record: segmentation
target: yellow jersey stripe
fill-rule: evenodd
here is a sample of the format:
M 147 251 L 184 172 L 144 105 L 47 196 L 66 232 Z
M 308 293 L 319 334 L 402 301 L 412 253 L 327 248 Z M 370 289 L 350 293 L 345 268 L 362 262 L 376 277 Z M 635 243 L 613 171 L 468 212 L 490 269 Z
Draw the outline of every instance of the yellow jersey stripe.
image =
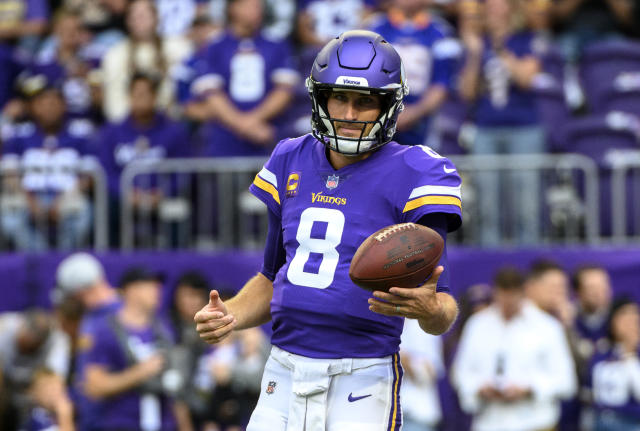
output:
M 273 185 L 259 177 L 260 176 L 256 175 L 253 184 L 257 187 L 263 190 L 271 195 L 278 204 L 280 204 L 280 202 L 279 195 L 277 190 Z
M 391 425 L 389 429 L 395 429 L 396 423 L 396 419 L 398 411 L 398 391 L 399 393 L 398 387 L 400 379 L 399 374 L 398 366 L 399 358 L 399 354 L 395 353 L 393 357 L 394 375 L 394 379 L 393 398 L 392 403 L 393 407 L 393 411 Z
M 425 205 L 453 205 L 457 206 L 461 208 L 461 201 L 459 198 L 451 196 L 435 196 L 426 196 L 411 200 L 407 202 L 403 210 L 403 214 L 404 213 Z

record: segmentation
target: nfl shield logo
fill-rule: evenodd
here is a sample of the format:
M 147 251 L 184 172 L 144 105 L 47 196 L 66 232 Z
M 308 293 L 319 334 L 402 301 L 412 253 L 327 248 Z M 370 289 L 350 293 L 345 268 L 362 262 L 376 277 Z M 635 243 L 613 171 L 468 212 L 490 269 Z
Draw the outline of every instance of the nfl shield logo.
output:
M 274 381 L 269 381 L 266 391 L 266 393 L 270 395 L 274 393 L 277 383 Z
M 334 189 L 338 186 L 339 182 L 339 176 L 335 175 L 331 175 L 327 177 L 326 186 L 329 189 Z

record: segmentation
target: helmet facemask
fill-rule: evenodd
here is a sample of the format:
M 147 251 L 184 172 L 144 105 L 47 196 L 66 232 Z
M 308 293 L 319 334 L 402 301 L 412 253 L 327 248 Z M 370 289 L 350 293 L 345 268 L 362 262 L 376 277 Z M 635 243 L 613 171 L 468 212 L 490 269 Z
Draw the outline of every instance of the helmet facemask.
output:
M 312 132 L 314 137 L 323 143 L 329 148 L 341 154 L 355 156 L 375 149 L 391 141 L 396 128 L 398 114 L 403 110 L 402 99 L 404 93 L 402 88 L 385 89 L 365 87 L 358 87 L 319 83 L 310 78 L 307 81 L 307 86 L 312 102 Z M 333 118 L 329 115 L 327 104 L 330 93 L 338 89 L 359 92 L 366 94 L 376 94 L 380 96 L 380 113 L 377 119 L 372 121 L 362 121 Z M 343 123 L 351 123 L 361 125 L 360 137 L 351 137 L 337 135 L 335 123 Z M 371 129 L 365 137 L 364 133 L 370 123 L 372 125 Z

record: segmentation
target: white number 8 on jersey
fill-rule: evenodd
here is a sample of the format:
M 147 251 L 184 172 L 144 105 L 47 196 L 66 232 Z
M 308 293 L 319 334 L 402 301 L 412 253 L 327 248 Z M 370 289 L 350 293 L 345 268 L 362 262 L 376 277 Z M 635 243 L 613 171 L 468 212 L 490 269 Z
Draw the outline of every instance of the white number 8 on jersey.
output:
M 287 271 L 287 277 L 291 283 L 298 285 L 321 289 L 329 287 L 333 281 L 339 258 L 337 247 L 341 242 L 345 221 L 344 215 L 341 211 L 334 209 L 310 207 L 304 210 L 301 215 L 296 237 L 299 245 Z M 304 268 L 312 253 L 322 254 L 322 259 L 317 273 L 305 272 Z M 325 238 L 311 238 L 311 230 L 315 222 L 327 222 Z

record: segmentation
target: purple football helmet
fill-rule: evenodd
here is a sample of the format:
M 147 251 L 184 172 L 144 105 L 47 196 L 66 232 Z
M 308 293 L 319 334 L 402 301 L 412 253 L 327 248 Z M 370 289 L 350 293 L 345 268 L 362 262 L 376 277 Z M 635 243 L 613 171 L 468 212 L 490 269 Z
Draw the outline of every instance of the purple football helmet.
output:
M 408 90 L 400 57 L 393 47 L 378 34 L 370 31 L 354 30 L 344 33 L 327 43 L 317 55 L 306 83 L 312 103 L 312 134 L 320 141 L 333 150 L 346 155 L 358 155 L 379 147 L 391 141 L 396 129 L 397 117 L 403 108 L 402 101 Z M 327 106 L 328 97 L 334 89 L 343 89 L 379 95 L 381 100 L 381 113 L 375 121 L 353 121 L 329 117 Z M 363 126 L 358 138 L 336 135 L 335 121 L 355 123 Z M 367 136 L 363 134 L 368 124 L 374 124 Z

